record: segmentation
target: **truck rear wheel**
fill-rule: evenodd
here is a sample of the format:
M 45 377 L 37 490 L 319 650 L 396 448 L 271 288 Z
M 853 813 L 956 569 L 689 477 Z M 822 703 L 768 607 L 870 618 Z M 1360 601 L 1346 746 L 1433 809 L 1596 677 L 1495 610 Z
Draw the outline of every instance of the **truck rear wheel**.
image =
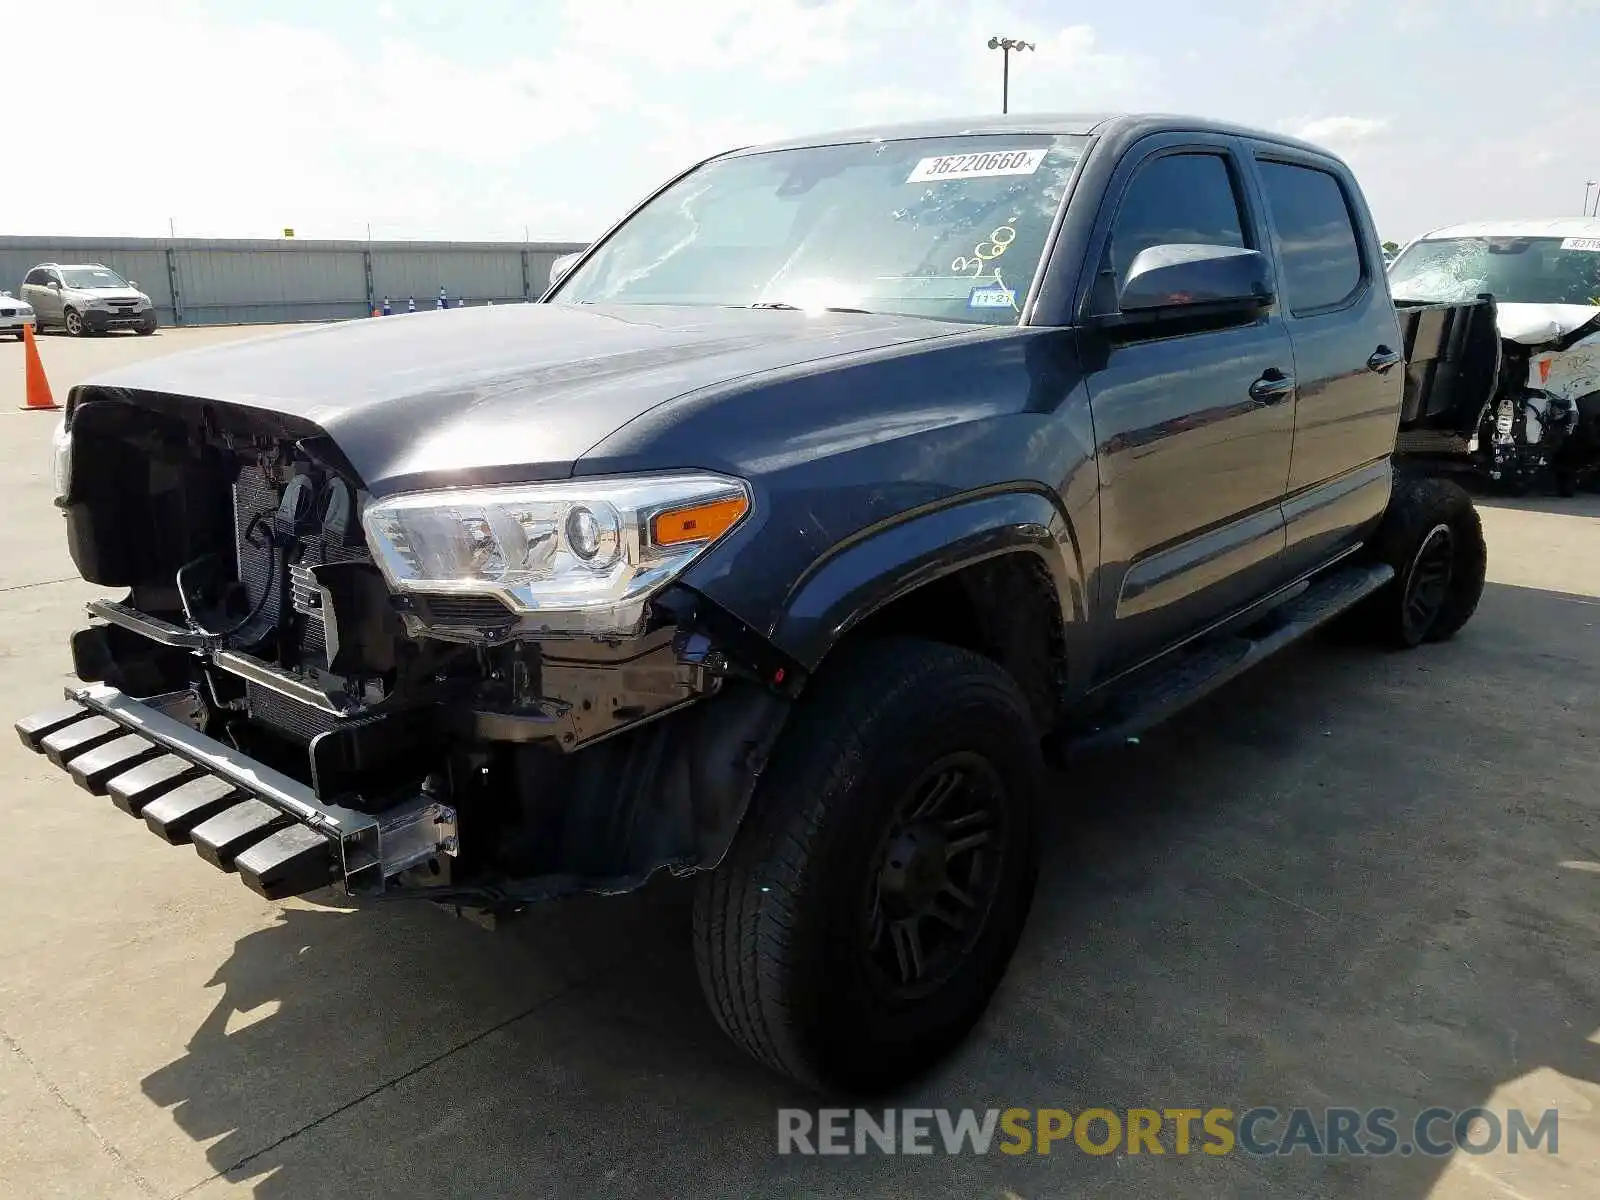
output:
M 1388 510 L 1368 547 L 1376 558 L 1395 567 L 1395 581 L 1367 600 L 1357 614 L 1365 630 L 1379 641 L 1403 648 L 1449 639 L 1465 625 L 1478 607 L 1485 581 L 1487 554 L 1480 518 L 1468 493 L 1449 479 L 1397 479 Z
M 766 770 L 739 837 L 722 866 L 700 879 L 694 909 L 696 957 L 703 989 L 724 1032 L 760 1062 L 822 1091 L 869 1092 L 894 1085 L 931 1065 L 957 1044 L 980 1017 L 1004 973 L 1027 917 L 1037 872 L 1036 810 L 1044 772 L 1039 742 L 1026 701 L 1008 674 L 989 660 L 952 646 L 898 639 L 860 646 L 832 672 L 825 667 L 798 706 Z

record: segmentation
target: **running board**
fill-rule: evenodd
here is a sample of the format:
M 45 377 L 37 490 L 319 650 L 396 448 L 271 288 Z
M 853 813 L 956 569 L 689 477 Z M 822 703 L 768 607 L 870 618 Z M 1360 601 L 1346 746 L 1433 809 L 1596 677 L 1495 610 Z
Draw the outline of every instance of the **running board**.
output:
M 1394 570 L 1386 564 L 1362 564 L 1338 568 L 1241 631 L 1201 640 L 1111 686 L 1110 696 L 1089 727 L 1070 730 L 1054 739 L 1052 749 L 1058 757 L 1072 757 L 1122 743 L 1165 720 L 1376 593 L 1394 578 Z
M 138 700 L 108 686 L 67 688 L 68 704 L 23 718 L 14 726 L 24 746 L 43 755 L 89 793 L 108 796 L 119 811 L 142 820 L 151 831 L 170 845 L 193 845 L 200 857 L 223 871 L 236 872 L 249 889 L 268 899 L 280 899 L 339 883 L 353 896 L 382 893 L 394 876 L 438 854 L 456 855 L 458 842 L 455 809 L 423 794 L 377 814 L 319 802 L 312 788 L 256 762 L 170 714 L 167 697 Z

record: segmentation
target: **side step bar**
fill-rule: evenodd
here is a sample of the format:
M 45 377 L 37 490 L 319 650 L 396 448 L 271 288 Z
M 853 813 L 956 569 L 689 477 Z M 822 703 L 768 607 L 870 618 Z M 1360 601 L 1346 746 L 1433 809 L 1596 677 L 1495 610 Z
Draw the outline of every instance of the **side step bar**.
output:
M 67 688 L 68 704 L 20 719 L 14 726 L 24 745 L 47 758 L 90 793 L 109 796 L 118 810 L 143 819 L 152 832 L 173 845 L 192 844 L 202 858 L 224 871 L 236 871 L 248 888 L 268 899 L 280 899 L 339 883 L 353 896 L 381 893 L 392 876 L 437 854 L 455 855 L 458 845 L 455 809 L 423 795 L 377 814 L 321 803 L 311 788 L 254 761 L 166 713 L 158 699 L 137 700 L 112 687 L 96 686 Z
M 1157 724 L 1335 618 L 1389 583 L 1395 574 L 1387 564 L 1360 564 L 1340 568 L 1313 582 L 1298 595 L 1275 608 L 1241 632 L 1204 639 L 1120 683 L 1111 685 L 1112 694 L 1096 725 L 1065 735 L 1054 748 L 1059 756 L 1069 757 L 1119 744 Z

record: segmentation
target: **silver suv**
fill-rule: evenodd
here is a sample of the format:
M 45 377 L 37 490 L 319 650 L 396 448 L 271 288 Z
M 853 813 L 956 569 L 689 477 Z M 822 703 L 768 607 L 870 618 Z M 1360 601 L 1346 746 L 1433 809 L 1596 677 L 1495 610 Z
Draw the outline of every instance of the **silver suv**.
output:
M 102 264 L 68 264 L 44 263 L 28 272 L 21 287 L 21 299 L 32 306 L 36 315 L 36 329 L 62 326 L 71 337 L 129 327 L 146 336 L 157 329 L 157 316 L 151 298 L 138 290 L 137 285 Z

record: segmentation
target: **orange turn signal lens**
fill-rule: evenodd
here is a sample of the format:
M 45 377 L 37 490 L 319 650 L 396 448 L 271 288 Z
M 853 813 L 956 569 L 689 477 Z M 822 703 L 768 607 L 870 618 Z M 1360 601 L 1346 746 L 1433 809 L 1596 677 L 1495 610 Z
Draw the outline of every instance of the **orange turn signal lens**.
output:
M 746 497 L 738 496 L 656 514 L 651 523 L 652 540 L 659 546 L 670 546 L 714 539 L 727 531 L 748 511 L 749 503 Z
M 1541 383 L 1547 383 L 1551 371 L 1552 363 L 1551 359 L 1546 358 L 1539 361 L 1538 366 L 1539 374 Z

